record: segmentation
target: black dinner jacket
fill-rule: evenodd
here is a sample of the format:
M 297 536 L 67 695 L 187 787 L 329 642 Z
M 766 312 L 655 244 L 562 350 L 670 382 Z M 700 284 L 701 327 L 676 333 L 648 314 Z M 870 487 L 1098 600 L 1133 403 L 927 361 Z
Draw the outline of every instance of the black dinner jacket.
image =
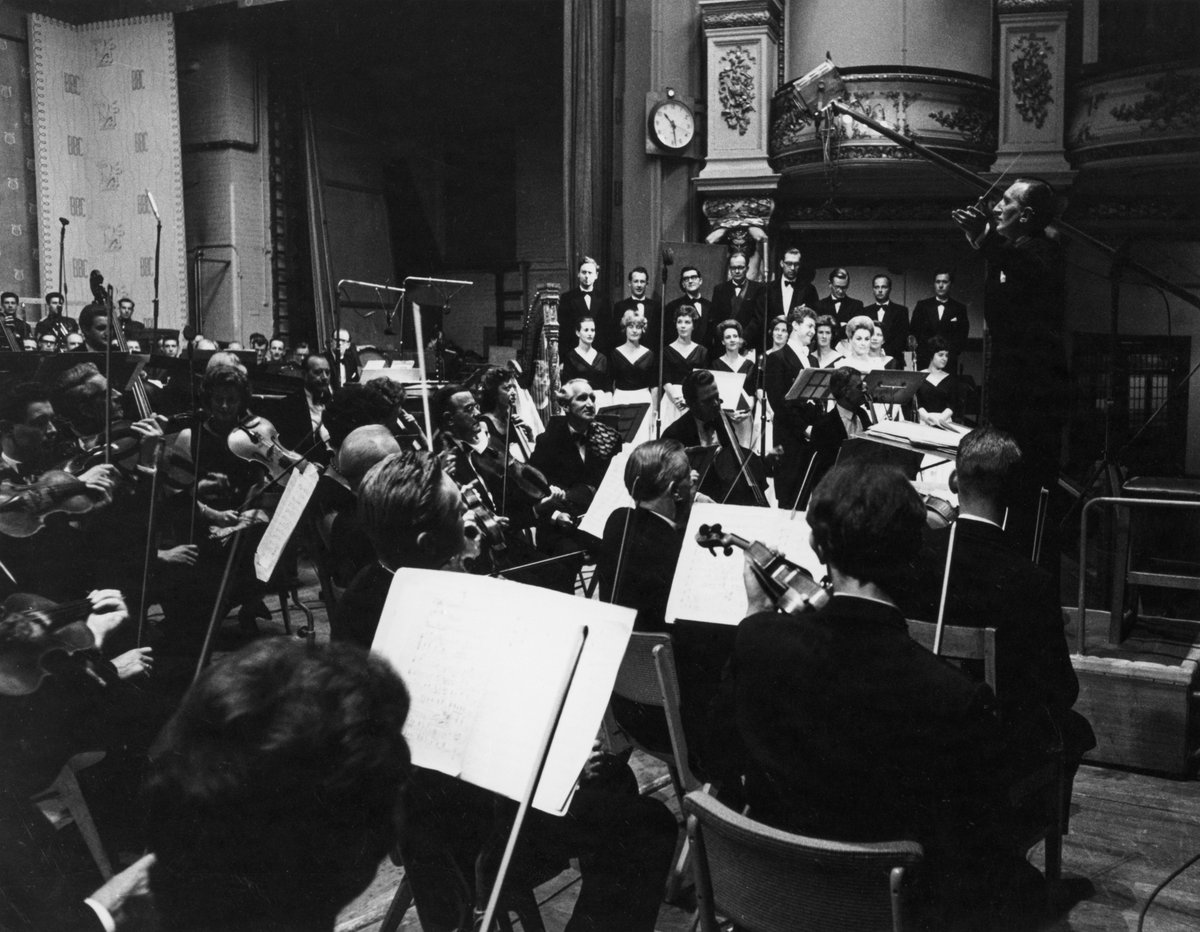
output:
M 602 297 L 599 285 L 594 285 L 590 295 L 592 301 L 590 311 L 584 299 L 584 294 L 578 287 L 563 293 L 560 299 L 558 316 L 559 320 L 560 346 L 566 345 L 573 346 L 578 323 L 581 318 L 590 316 L 596 320 L 597 328 L 596 348 L 606 352 L 612 345 L 601 341 L 613 339 L 607 331 L 607 324 L 604 320 L 607 301 Z
M 785 400 L 786 394 L 803 368 L 790 344 L 766 356 L 764 375 L 765 390 L 774 415 L 774 436 L 777 443 L 798 444 L 804 442 L 806 429 L 812 425 L 821 412 L 814 402 L 791 402 Z M 809 354 L 807 359 L 808 367 L 817 368 L 815 357 Z
M 744 283 L 742 297 L 735 308 L 735 290 L 733 282 L 727 280 L 716 285 L 713 291 L 712 302 L 714 317 L 714 326 L 727 319 L 735 319 L 742 325 L 746 351 L 752 350 L 761 355 L 762 350 L 761 343 L 766 307 L 766 287 L 764 283 L 748 280 Z M 720 334 L 714 334 L 714 341 L 720 343 Z
M 1003 530 L 987 522 L 959 519 L 947 598 L 946 623 L 954 625 L 996 629 L 997 692 L 1004 724 L 1015 732 L 1020 745 L 1037 746 L 1038 735 L 1046 732 L 1046 712 L 1062 732 L 1067 752 L 1078 755 L 1095 746 L 1095 737 L 1086 719 L 1071 710 L 1080 690 L 1065 637 L 1060 600 L 1051 575 L 1035 565 L 1017 549 Z M 922 552 L 916 582 L 903 607 L 912 617 L 936 620 L 950 530 L 932 531 Z M 981 665 L 963 665 L 967 672 L 982 682 L 984 675 Z
M 757 504 L 753 491 L 738 473 L 733 482 L 733 488 L 726 498 L 727 488 L 719 476 L 714 463 L 706 472 L 698 489 L 702 493 L 716 501 L 730 504 L 749 505 Z M 686 412 L 663 431 L 662 439 L 679 441 L 685 448 L 700 446 L 700 434 L 695 418 Z M 717 440 L 723 449 L 728 448 L 736 441 L 730 437 L 723 420 L 719 420 L 716 425 Z
M 529 461 L 530 465 L 541 471 L 549 483 L 567 491 L 569 511 L 581 515 L 589 505 L 607 470 L 611 457 L 605 458 L 596 455 L 590 446 L 580 458 L 577 445 L 571 435 L 565 414 L 550 417 L 545 430 L 537 439 Z
M 818 302 L 816 309 L 818 315 L 827 315 L 833 317 L 837 323 L 843 327 L 855 316 L 860 316 L 864 314 L 864 306 L 861 301 L 848 295 L 841 300 L 839 309 L 835 310 L 834 302 L 831 296 L 822 297 Z
M 862 313 L 873 321 L 881 324 L 884 334 L 884 353 L 899 361 L 897 368 L 902 368 L 909 334 L 909 311 L 906 306 L 890 301 L 884 306 L 886 309 L 881 323 L 878 319 L 878 304 L 864 305 Z
M 696 319 L 692 337 L 693 341 L 709 350 L 712 356 L 714 333 L 718 322 L 712 302 L 702 296 L 693 301 L 685 294 L 668 303 L 659 319 L 659 326 L 666 326 L 664 346 L 669 345 L 676 337 L 674 326 L 674 316 L 678 308 L 686 304 L 698 308 L 701 317 Z M 657 328 L 652 320 L 650 330 L 656 342 L 659 337 Z M 653 352 L 658 353 L 658 347 L 657 343 L 650 347 Z
M 814 488 L 816 484 L 836 462 L 842 444 L 848 437 L 838 406 L 834 405 L 833 409 L 821 415 L 812 426 L 811 441 L 814 448 L 814 458 L 813 473 L 810 486 Z M 853 412 L 861 430 L 865 431 L 871 423 L 865 409 L 859 408 Z
M 767 310 L 766 317 L 768 321 L 778 316 L 784 316 L 795 307 L 804 304 L 816 310 L 818 304 L 817 293 L 811 282 L 805 284 L 798 279 L 792 290 L 792 297 L 785 307 L 781 285 L 782 277 L 766 285 L 767 299 Z
M 918 364 L 922 366 L 927 365 L 929 356 L 926 346 L 927 341 L 934 336 L 940 336 L 948 342 L 951 356 L 956 357 L 962 352 L 969 334 L 969 322 L 966 305 L 952 298 L 941 303 L 934 297 L 921 299 L 913 308 L 909 332 L 918 339 Z M 937 308 L 939 303 L 947 305 L 942 319 L 938 320 Z

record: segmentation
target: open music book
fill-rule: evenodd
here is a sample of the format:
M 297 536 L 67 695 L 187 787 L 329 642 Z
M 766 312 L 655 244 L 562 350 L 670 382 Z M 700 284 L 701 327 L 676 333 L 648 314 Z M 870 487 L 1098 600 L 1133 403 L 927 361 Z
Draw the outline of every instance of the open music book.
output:
M 633 507 L 634 503 L 625 486 L 624 479 L 625 467 L 634 446 L 628 445 L 613 457 L 587 511 L 581 519 L 578 530 L 598 538 L 602 538 L 608 518 L 617 509 L 623 507 Z
M 570 676 L 565 703 L 553 734 L 532 805 L 553 815 L 565 812 L 598 731 L 634 621 L 635 611 L 502 579 L 403 568 L 395 574 L 371 650 L 390 661 L 410 690 L 411 706 L 405 732 L 415 765 L 438 771 L 519 801 L 542 760 L 544 734 L 561 707 L 561 684 Z
M 744 555 L 736 549 L 729 557 L 719 553 L 715 556 L 694 542 L 700 525 L 720 524 L 724 530 L 768 544 L 811 572 L 816 580 L 824 578 L 825 569 L 808 543 L 810 529 L 803 512 L 792 513 L 785 509 L 711 503 L 693 505 L 665 615 L 668 621 L 688 620 L 731 625 L 738 625 L 746 615 L 747 597 L 743 580 Z

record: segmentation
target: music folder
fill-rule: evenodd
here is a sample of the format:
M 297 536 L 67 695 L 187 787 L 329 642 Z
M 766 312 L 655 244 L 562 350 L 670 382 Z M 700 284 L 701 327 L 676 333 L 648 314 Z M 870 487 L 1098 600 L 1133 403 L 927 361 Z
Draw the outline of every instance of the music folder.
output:
M 591 752 L 633 626 L 634 610 L 507 580 L 430 570 L 400 569 L 394 577 L 371 650 L 391 663 L 410 689 L 411 705 L 405 731 L 413 762 L 521 802 L 534 783 L 533 806 L 559 816 L 567 810 L 580 773 Z
M 830 381 L 836 369 L 824 369 L 808 368 L 801 371 L 785 395 L 785 400 L 792 401 L 810 401 L 823 402 L 829 397 L 830 389 Z

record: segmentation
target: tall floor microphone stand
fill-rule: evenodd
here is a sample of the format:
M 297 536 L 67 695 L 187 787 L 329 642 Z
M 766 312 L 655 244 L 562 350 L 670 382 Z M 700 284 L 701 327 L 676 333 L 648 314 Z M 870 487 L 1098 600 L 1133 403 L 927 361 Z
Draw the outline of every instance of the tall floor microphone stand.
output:
M 153 295 L 152 304 L 153 308 L 152 327 L 156 334 L 159 326 L 160 300 L 160 268 L 162 221 L 152 195 L 147 189 L 147 197 L 154 213 L 156 221 L 155 246 L 153 280 Z
M 58 291 L 63 296 L 63 309 L 65 314 L 66 304 L 66 293 L 65 258 L 65 236 L 66 228 L 70 221 L 65 218 L 59 218 L 61 226 L 60 231 L 59 266 Z

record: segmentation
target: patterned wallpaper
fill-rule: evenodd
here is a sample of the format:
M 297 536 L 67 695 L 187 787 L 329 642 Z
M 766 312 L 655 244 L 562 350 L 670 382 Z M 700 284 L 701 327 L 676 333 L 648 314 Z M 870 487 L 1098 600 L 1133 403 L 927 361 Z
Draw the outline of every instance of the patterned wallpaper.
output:
M 148 323 L 152 315 L 155 221 L 148 192 L 153 195 L 163 223 L 160 280 L 160 326 L 181 326 L 187 314 L 186 267 L 178 98 L 173 20 L 169 14 L 74 26 L 36 15 L 30 17 L 30 54 L 35 115 L 40 253 L 48 289 L 57 281 L 59 217 L 67 217 L 66 254 L 69 311 L 74 315 L 91 299 L 88 282 L 91 269 L 100 269 L 117 298 L 128 296 L 136 300 L 138 319 Z
M 0 37 L 0 291 L 14 291 L 25 300 L 40 300 L 36 234 L 37 230 L 37 211 L 32 116 L 27 46 L 25 42 L 9 37 Z M 38 316 L 38 308 L 28 308 L 30 320 Z

